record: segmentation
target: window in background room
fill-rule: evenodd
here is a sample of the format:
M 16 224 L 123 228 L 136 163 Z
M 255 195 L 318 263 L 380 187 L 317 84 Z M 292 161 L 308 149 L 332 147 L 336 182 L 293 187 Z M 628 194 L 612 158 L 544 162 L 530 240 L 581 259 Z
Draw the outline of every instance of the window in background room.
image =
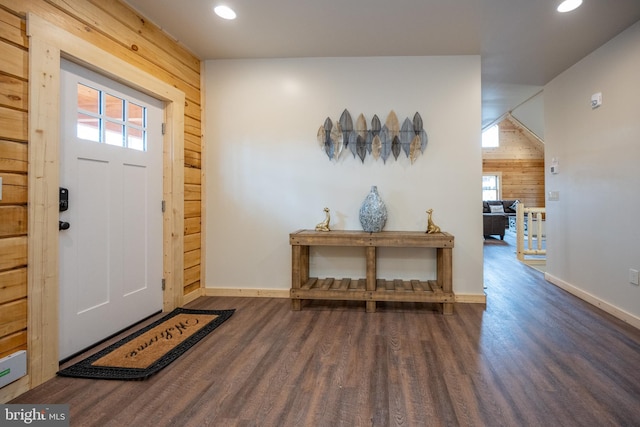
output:
M 492 148 L 499 147 L 499 129 L 498 125 L 494 125 L 482 132 L 482 148 Z
M 483 200 L 500 200 L 501 196 L 501 192 L 500 185 L 501 177 L 499 173 L 492 173 L 488 174 L 483 174 L 483 181 L 482 186 L 483 196 Z

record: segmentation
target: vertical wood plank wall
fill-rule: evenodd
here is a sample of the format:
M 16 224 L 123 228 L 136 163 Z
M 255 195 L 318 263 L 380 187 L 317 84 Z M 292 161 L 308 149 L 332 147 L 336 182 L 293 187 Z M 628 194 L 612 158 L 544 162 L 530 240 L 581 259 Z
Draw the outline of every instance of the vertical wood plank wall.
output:
M 0 175 L 3 183 L 0 204 L 0 358 L 27 347 L 27 154 L 29 147 L 27 122 L 28 112 L 28 39 L 26 35 L 26 13 L 32 12 L 54 23 L 58 26 L 171 85 L 185 93 L 185 181 L 184 296 L 200 290 L 201 218 L 201 115 L 200 60 L 118 0 L 0 0 L 0 111 Z
M 545 207 L 544 144 L 533 135 L 529 131 L 507 117 L 499 123 L 500 148 L 483 148 L 483 173 L 492 172 L 500 172 L 502 177 L 502 199 L 507 200 L 519 199 L 525 206 L 536 207 Z

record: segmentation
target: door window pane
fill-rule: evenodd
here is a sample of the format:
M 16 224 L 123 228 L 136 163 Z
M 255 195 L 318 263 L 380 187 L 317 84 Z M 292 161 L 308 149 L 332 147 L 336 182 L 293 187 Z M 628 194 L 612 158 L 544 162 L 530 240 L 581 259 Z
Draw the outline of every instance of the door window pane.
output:
M 107 94 L 106 93 L 105 100 L 105 113 L 106 117 L 119 120 L 124 120 L 124 100 L 120 98 Z
M 145 132 L 140 129 L 128 128 L 127 135 L 127 147 L 133 149 L 141 151 L 145 151 Z
M 106 122 L 105 127 L 105 141 L 107 144 L 112 145 L 123 147 L 124 145 L 124 126 L 118 123 L 110 122 Z
M 128 103 L 128 122 L 135 125 L 142 127 L 146 125 L 144 118 L 144 114 L 145 110 L 144 107 L 132 103 Z
M 81 113 L 77 113 L 77 136 L 78 138 L 95 142 L 100 142 L 100 118 Z
M 96 114 L 100 114 L 100 91 L 82 84 L 78 84 L 77 90 L 78 104 L 78 109 L 87 112 Z

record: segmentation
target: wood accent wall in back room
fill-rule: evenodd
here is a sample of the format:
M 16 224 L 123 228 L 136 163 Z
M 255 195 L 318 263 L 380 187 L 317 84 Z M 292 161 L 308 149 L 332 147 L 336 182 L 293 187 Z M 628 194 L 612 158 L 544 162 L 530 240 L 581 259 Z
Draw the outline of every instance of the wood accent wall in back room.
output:
M 502 177 L 502 199 L 507 200 L 517 199 L 530 207 L 545 207 L 544 143 L 527 130 L 508 117 L 499 123 L 499 130 L 500 146 L 496 148 L 483 148 L 482 152 L 483 162 L 483 173 L 492 172 L 500 172 Z
M 29 113 L 28 90 L 29 62 L 28 57 L 29 43 L 26 33 L 26 13 L 35 13 L 74 35 L 79 37 L 169 84 L 185 93 L 184 166 L 185 191 L 184 212 L 184 296 L 198 294 L 201 286 L 201 157 L 202 149 L 200 60 L 122 2 L 93 0 L 0 0 L 0 76 L 0 174 L 3 184 L 0 206 L 0 358 L 27 347 L 27 230 L 28 172 L 27 155 L 29 148 L 27 121 Z

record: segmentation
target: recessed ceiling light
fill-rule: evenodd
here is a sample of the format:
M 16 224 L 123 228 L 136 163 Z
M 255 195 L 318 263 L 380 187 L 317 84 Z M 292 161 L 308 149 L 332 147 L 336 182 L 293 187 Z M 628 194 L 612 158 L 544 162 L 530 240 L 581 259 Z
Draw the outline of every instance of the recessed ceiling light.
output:
M 224 19 L 231 20 L 232 20 L 236 18 L 236 14 L 234 10 L 227 6 L 221 5 L 214 8 L 214 12 L 220 17 Z
M 582 0 L 565 0 L 557 7 L 557 11 L 562 13 L 571 11 L 577 8 L 582 4 Z

